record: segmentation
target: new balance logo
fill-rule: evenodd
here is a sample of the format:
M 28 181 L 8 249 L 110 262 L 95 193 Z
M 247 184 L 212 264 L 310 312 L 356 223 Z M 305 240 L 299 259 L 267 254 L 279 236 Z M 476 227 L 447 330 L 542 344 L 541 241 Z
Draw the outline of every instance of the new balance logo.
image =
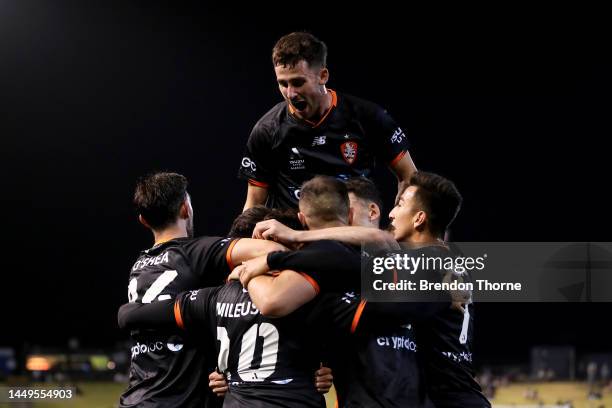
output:
M 324 145 L 326 142 L 326 136 L 318 136 L 320 137 L 316 137 L 313 139 L 312 146 L 320 145 Z

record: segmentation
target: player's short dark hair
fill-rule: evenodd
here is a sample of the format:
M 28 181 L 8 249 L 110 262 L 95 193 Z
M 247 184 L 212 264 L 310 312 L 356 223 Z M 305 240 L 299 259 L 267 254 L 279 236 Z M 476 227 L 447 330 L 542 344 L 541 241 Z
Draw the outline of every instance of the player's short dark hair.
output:
M 295 230 L 303 230 L 302 226 L 297 215 L 297 210 L 293 209 L 274 209 L 268 208 L 262 205 L 257 205 L 246 210 L 235 218 L 227 236 L 239 238 L 248 238 L 252 237 L 253 230 L 258 222 L 270 219 L 274 219 Z
M 246 210 L 235 218 L 227 236 L 241 238 L 250 238 L 257 222 L 264 220 L 264 217 L 273 210 L 262 205 L 257 205 Z
M 166 227 L 176 221 L 181 206 L 187 196 L 187 191 L 188 181 L 186 177 L 180 174 L 167 172 L 158 172 L 150 174 L 139 179 L 136 186 L 134 195 L 133 202 L 139 215 L 141 215 L 150 227 L 154 229 L 161 229 Z
M 460 209 L 463 199 L 457 188 L 453 182 L 437 174 L 419 171 L 413 174 L 409 181 L 409 185 L 417 187 L 415 194 L 415 202 L 427 213 L 430 232 L 438 237 L 442 237 L 447 229 L 453 221 Z
M 345 183 L 329 176 L 317 176 L 301 185 L 300 194 L 300 210 L 312 219 L 315 219 L 322 222 L 328 222 L 339 221 L 348 222 L 349 204 L 348 192 Z
M 358 198 L 365 201 L 375 203 L 382 211 L 382 199 L 378 190 L 374 183 L 370 179 L 363 177 L 355 177 L 347 180 L 346 185 L 348 193 L 352 193 Z
M 327 50 L 326 44 L 311 34 L 306 32 L 293 32 L 282 37 L 278 40 L 273 49 L 272 55 L 272 59 L 274 66 L 286 66 L 293 67 L 302 60 L 306 61 L 310 67 L 319 67 L 321 68 L 326 66 Z

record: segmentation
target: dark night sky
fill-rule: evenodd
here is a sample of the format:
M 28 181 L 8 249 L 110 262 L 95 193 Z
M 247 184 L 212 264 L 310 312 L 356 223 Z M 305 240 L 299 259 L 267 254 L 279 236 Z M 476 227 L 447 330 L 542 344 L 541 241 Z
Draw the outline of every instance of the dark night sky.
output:
M 181 172 L 190 178 L 199 234 L 222 235 L 242 207 L 246 186 L 235 177 L 250 128 L 279 99 L 269 55 L 276 38 L 290 31 L 308 29 L 328 43 L 332 88 L 371 100 L 387 108 L 411 138 L 413 158 L 419 168 L 440 173 L 456 181 L 466 200 L 453 232 L 456 241 L 610 241 L 607 151 L 602 147 L 610 132 L 611 63 L 607 61 L 609 30 L 594 18 L 598 10 L 567 10 L 541 13 L 516 11 L 464 10 L 466 17 L 417 14 L 411 11 L 354 9 L 355 17 L 332 10 L 320 14 L 308 7 L 289 9 L 215 11 L 190 3 L 171 6 L 132 2 L 102 3 L 1 1 L 0 6 L 0 132 L 2 138 L 3 234 L 3 325 L 0 344 L 19 345 L 22 341 L 62 345 L 70 336 L 79 336 L 85 345 L 104 345 L 126 336 L 115 328 L 115 308 L 125 301 L 128 271 L 138 251 L 152 243 L 148 232 L 138 225 L 130 201 L 136 177 L 159 168 Z M 477 337 L 483 359 L 526 357 L 529 344 L 576 344 L 585 350 L 601 350 L 610 345 L 599 333 L 599 316 L 612 313 L 611 304 L 486 304 L 478 308 Z M 386 170 L 382 169 L 375 174 L 389 204 L 395 186 Z

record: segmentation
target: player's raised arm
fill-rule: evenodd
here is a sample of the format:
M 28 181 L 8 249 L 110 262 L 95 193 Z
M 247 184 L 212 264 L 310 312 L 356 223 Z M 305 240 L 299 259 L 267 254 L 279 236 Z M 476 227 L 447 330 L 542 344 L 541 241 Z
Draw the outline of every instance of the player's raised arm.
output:
M 380 244 L 383 248 L 390 249 L 399 249 L 398 245 L 391 234 L 385 231 L 368 227 L 354 226 L 344 226 L 302 231 L 297 231 L 287 227 L 276 220 L 266 220 L 257 223 L 253 233 L 253 238 L 272 240 L 290 245 L 293 244 L 311 242 L 321 240 L 337 240 L 352 245 L 361 245 L 362 243 L 375 244 Z
M 248 187 L 246 200 L 243 208 L 243 212 L 255 206 L 260 205 L 264 205 L 267 199 L 268 195 L 268 188 L 262 186 L 256 185 L 249 183 Z
M 402 157 L 398 160 L 390 163 L 389 167 L 396 176 L 398 181 L 398 185 L 396 197 L 396 203 L 399 198 L 400 193 L 404 191 L 405 187 L 407 186 L 411 176 L 417 171 L 416 167 L 408 151 L 405 151 Z
M 310 231 L 298 231 L 297 239 L 301 242 L 310 242 L 324 239 L 340 241 L 352 245 L 358 246 L 362 244 L 374 244 L 383 249 L 399 249 L 399 246 L 391 234 L 383 230 L 366 227 L 356 226 L 343 226 Z

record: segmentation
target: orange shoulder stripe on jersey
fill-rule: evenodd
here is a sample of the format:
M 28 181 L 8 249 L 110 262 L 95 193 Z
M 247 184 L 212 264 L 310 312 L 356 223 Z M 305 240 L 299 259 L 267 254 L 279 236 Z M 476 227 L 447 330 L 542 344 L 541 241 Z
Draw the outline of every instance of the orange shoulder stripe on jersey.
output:
M 393 166 L 399 162 L 405 155 L 407 151 L 402 151 L 390 162 L 389 166 Z
M 179 306 L 180 299 L 177 298 L 174 304 L 174 315 L 176 323 L 178 327 L 184 330 L 185 328 L 180 309 L 180 304 Z
M 364 309 L 367 302 L 367 300 L 363 299 L 362 299 L 356 310 L 351 326 L 351 333 L 355 333 L 356 330 L 359 323 L 359 321 Z
M 334 408 L 339 408 L 339 402 L 337 396 L 336 397 Z
M 269 186 L 267 183 L 258 181 L 253 179 L 249 179 L 248 182 L 250 184 L 259 187 L 264 188 L 268 188 Z
M 312 277 L 307 274 L 300 272 L 299 272 L 301 276 L 305 278 L 313 287 L 314 288 L 317 295 L 319 294 L 320 290 L 320 288 L 317 282 Z
M 233 240 L 228 247 L 228 248 L 226 252 L 226 261 L 231 272 L 234 268 L 235 267 L 233 263 L 231 254 L 233 249 L 235 245 L 240 239 L 240 238 Z

